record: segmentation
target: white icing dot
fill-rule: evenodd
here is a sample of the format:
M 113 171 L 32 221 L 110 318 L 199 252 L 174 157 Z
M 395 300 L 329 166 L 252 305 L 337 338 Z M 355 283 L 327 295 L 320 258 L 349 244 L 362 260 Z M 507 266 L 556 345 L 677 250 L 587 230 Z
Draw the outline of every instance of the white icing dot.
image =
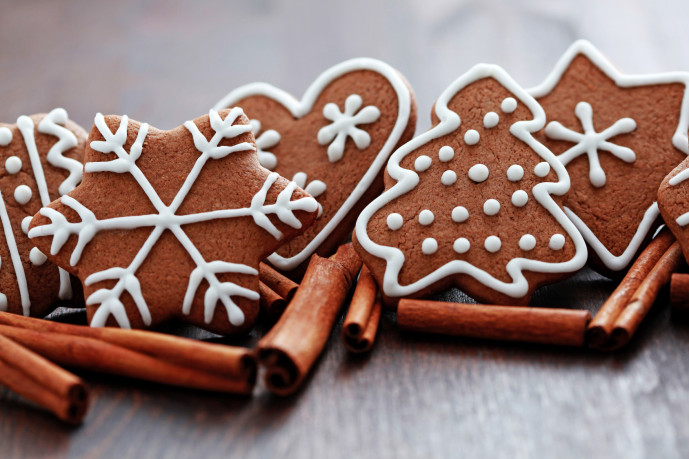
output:
M 468 210 L 465 207 L 461 206 L 456 206 L 452 211 L 452 220 L 455 222 L 459 223 L 463 222 L 467 220 L 469 216 Z
M 484 246 L 487 251 L 493 253 L 497 252 L 501 247 L 501 240 L 496 236 L 490 236 L 485 239 Z
M 436 240 L 433 238 L 426 238 L 422 243 L 422 252 L 426 255 L 430 255 L 436 252 L 438 248 L 438 244 Z
M 560 234 L 555 234 L 550 238 L 549 245 L 550 249 L 555 250 L 560 250 L 564 247 L 565 243 L 565 239 L 564 235 Z
M 550 171 L 550 167 L 549 163 L 545 162 L 541 162 L 534 167 L 534 174 L 539 177 L 543 177 L 547 176 Z
M 482 182 L 486 180 L 489 175 L 489 171 L 487 167 L 483 164 L 476 164 L 469 169 L 468 174 L 469 178 L 475 182 Z
M 471 130 L 467 130 L 464 136 L 464 140 L 467 145 L 474 145 L 478 143 L 480 139 L 480 135 L 477 130 L 469 129 Z
M 30 250 L 29 258 L 32 264 L 38 266 L 44 264 L 47 259 L 46 255 L 41 252 L 38 248 L 35 247 Z
M 28 234 L 30 223 L 33 217 L 31 216 L 27 216 L 22 219 L 21 226 L 22 231 L 26 234 Z
M 12 133 L 10 129 L 6 127 L 0 127 L 0 146 L 7 146 L 12 140 Z
M 514 98 L 510 97 L 509 97 L 505 99 L 504 99 L 501 104 L 501 110 L 506 113 L 511 113 L 515 111 L 517 107 L 517 102 Z
M 485 201 L 483 208 L 485 214 L 489 216 L 493 216 L 497 214 L 498 213 L 500 209 L 500 202 L 494 199 L 489 199 Z
M 418 157 L 415 161 L 414 166 L 417 172 L 422 172 L 426 170 L 431 166 L 432 160 L 429 156 L 425 155 L 423 155 Z
M 470 242 L 465 238 L 457 238 L 453 244 L 453 248 L 455 252 L 462 254 L 462 253 L 466 253 L 470 248 Z
M 507 170 L 507 174 L 508 180 L 514 182 L 518 181 L 522 179 L 524 175 L 524 169 L 519 165 L 515 164 L 510 166 Z
M 447 170 L 442 174 L 441 179 L 441 183 L 444 185 L 448 186 L 452 185 L 456 182 L 457 178 L 457 176 L 455 172 L 451 170 Z
M 425 209 L 420 212 L 418 219 L 420 224 L 426 226 L 431 224 L 434 220 L 434 215 L 431 210 Z
M 439 156 L 440 161 L 444 162 L 448 162 L 454 158 L 454 150 L 449 146 L 444 146 L 440 148 L 438 156 Z
M 26 185 L 20 185 L 14 189 L 14 197 L 17 202 L 21 205 L 26 204 L 31 199 L 32 195 L 32 190 Z
M 484 117 L 483 123 L 485 128 L 491 128 L 496 127 L 499 121 L 499 115 L 496 113 L 491 111 L 487 113 Z
M 22 165 L 22 162 L 20 158 L 16 156 L 11 156 L 7 158 L 5 164 L 5 168 L 8 173 L 13 175 L 18 173 L 21 169 Z
M 535 248 L 536 242 L 536 240 L 534 236 L 530 234 L 525 234 L 520 238 L 519 242 L 519 246 L 521 250 L 525 251 L 529 251 Z
M 394 231 L 398 230 L 402 227 L 403 223 L 403 217 L 398 213 L 391 213 L 387 218 L 387 224 L 389 228 L 389 229 Z
M 516 190 L 512 195 L 512 204 L 517 207 L 523 207 L 528 201 L 528 194 L 523 190 Z

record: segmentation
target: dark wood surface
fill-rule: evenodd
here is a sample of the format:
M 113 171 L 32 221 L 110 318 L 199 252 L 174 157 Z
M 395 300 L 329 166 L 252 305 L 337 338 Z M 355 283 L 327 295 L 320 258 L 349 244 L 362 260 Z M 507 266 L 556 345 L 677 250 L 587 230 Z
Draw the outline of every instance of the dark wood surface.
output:
M 83 427 L 69 428 L 0 389 L 0 457 L 458 457 L 686 457 L 689 443 L 689 322 L 671 320 L 666 298 L 661 298 L 629 347 L 613 354 L 525 345 L 399 334 L 391 312 L 383 317 L 378 343 L 369 356 L 350 357 L 339 340 L 339 326 L 304 389 L 289 399 L 273 397 L 259 384 L 253 398 L 210 395 L 85 373 L 93 391 L 93 405 Z M 683 3 L 658 4 L 591 2 L 589 14 L 576 2 L 388 2 L 285 2 L 267 1 L 238 3 L 108 2 L 0 2 L 0 121 L 13 122 L 18 116 L 64 106 L 74 120 L 89 128 L 96 112 L 125 114 L 163 129 L 171 128 L 203 113 L 232 87 L 254 80 L 266 80 L 299 95 L 321 70 L 346 58 L 365 54 L 386 60 L 407 75 L 418 96 L 421 129 L 427 127 L 429 110 L 436 95 L 451 81 L 479 60 L 501 64 L 526 86 L 538 83 L 569 43 L 580 36 L 591 39 L 625 70 L 633 73 L 689 68 L 689 31 L 684 25 L 689 7 Z M 533 304 L 596 310 L 616 284 L 586 270 L 571 280 L 538 291 Z M 256 330 L 250 337 L 228 341 L 250 347 L 262 333 Z M 463 300 L 457 291 L 440 296 L 452 300 Z M 195 330 L 174 331 L 199 336 Z

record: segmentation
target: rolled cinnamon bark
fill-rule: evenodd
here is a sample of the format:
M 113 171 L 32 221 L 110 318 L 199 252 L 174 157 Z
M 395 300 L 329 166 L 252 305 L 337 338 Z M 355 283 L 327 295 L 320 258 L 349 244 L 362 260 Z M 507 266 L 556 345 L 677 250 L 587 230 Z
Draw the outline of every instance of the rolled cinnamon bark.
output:
M 303 280 L 279 321 L 259 342 L 257 347 L 259 363 L 265 365 L 265 384 L 270 391 L 279 395 L 289 395 L 297 390 L 321 353 L 331 333 L 334 324 L 357 273 L 361 266 L 361 261 L 350 243 L 340 247 L 335 255 L 329 258 L 313 255 L 307 268 Z
M 617 349 L 627 344 L 653 305 L 661 288 L 669 282 L 672 274 L 684 264 L 684 257 L 679 242 L 675 242 L 666 252 L 646 277 L 629 300 L 628 304 L 616 320 L 611 336 L 610 349 Z
M 675 240 L 674 235 L 665 227 L 649 244 L 638 257 L 618 286 L 596 314 L 588 327 L 586 335 L 588 344 L 599 349 L 609 349 L 611 336 L 617 319 L 628 304 L 630 299 L 658 262 Z
M 381 316 L 382 306 L 378 296 L 378 287 L 376 282 L 367 267 L 363 265 L 342 329 L 342 337 L 344 345 L 350 352 L 361 353 L 369 351 L 373 345 Z
M 674 273 L 671 277 L 670 288 L 670 304 L 672 309 L 672 313 L 682 315 L 684 316 L 689 315 L 689 274 Z
M 0 383 L 26 399 L 51 412 L 61 420 L 75 424 L 81 423 L 87 411 L 89 403 L 89 390 L 81 379 L 22 346 L 14 341 L 0 334 Z
M 287 302 L 284 298 L 279 295 L 265 284 L 259 280 L 260 307 L 263 314 L 271 323 L 273 323 L 278 320 L 286 308 Z
M 415 332 L 430 333 L 505 341 L 513 341 L 579 347 L 584 345 L 586 328 L 591 318 L 590 313 L 584 310 L 527 307 L 519 306 L 500 306 L 441 302 L 425 300 L 403 299 L 398 303 L 397 322 L 402 330 Z
M 264 284 L 287 302 L 291 300 L 295 293 L 299 285 L 290 279 L 280 273 L 265 263 L 260 263 L 259 268 L 259 278 Z

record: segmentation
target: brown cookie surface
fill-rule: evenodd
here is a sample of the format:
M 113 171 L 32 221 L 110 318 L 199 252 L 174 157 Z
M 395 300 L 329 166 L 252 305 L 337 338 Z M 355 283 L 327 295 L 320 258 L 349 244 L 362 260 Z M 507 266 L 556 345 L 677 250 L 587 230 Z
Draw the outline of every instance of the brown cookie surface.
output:
M 441 94 L 434 107 L 434 127 L 401 147 L 392 155 L 386 170 L 386 191 L 363 211 L 356 224 L 355 246 L 389 300 L 411 296 L 424 296 L 452 285 L 485 303 L 527 304 L 534 289 L 542 284 L 560 279 L 578 270 L 586 262 L 586 248 L 581 236 L 550 194 L 563 195 L 570 187 L 565 167 L 530 134 L 544 127 L 545 116 L 541 107 L 498 66 L 478 65 L 457 80 Z
M 3 242 L 0 246 L 0 310 L 43 318 L 59 304 L 70 305 L 81 301 L 79 292 L 73 291 L 69 274 L 47 261 L 45 256 L 27 237 L 30 219 L 40 208 L 73 189 L 81 181 L 83 152 L 87 134 L 84 129 L 68 119 L 67 111 L 58 107 L 47 114 L 20 116 L 15 124 L 0 124 L 0 221 L 2 225 Z
M 220 101 L 215 107 L 241 106 L 251 119 L 257 140 L 259 160 L 263 166 L 295 181 L 318 200 L 322 210 L 315 224 L 304 233 L 281 247 L 268 260 L 282 271 L 299 270 L 314 252 L 327 257 L 351 234 L 356 218 L 363 207 L 383 190 L 382 172 L 388 157 L 395 148 L 411 138 L 416 124 L 416 107 L 413 95 L 406 81 L 398 72 L 383 62 L 373 59 L 360 58 L 344 62 L 329 69 L 319 76 L 300 100 L 271 85 L 260 83 L 249 84 L 233 91 Z
M 670 230 L 679 242 L 681 246 L 685 259 L 689 260 L 689 159 L 686 159 L 678 166 L 668 174 L 661 184 L 658 191 L 658 207 L 665 223 Z
M 586 240 L 592 255 L 590 259 L 592 266 L 602 273 L 610 276 L 627 268 L 649 239 L 658 223 L 657 190 L 662 180 L 689 152 L 687 137 L 689 119 L 686 92 L 689 75 L 682 73 L 631 76 L 621 74 L 592 44 L 579 40 L 570 47 L 547 79 L 540 86 L 528 90 L 545 109 L 548 125 L 535 136 L 557 155 L 567 168 L 572 182 L 572 188 L 563 201 L 568 213 Z
M 122 327 L 149 328 L 171 319 L 180 319 L 217 333 L 225 334 L 244 331 L 252 326 L 258 311 L 258 264 L 261 259 L 313 222 L 317 214 L 317 202 L 292 183 L 259 165 L 250 124 L 239 107 L 200 117 L 170 131 L 162 131 L 124 117 L 97 115 L 85 149 L 84 181 L 75 190 L 41 210 L 31 221 L 31 239 L 58 264 L 80 278 L 84 284 L 88 318 L 92 326 L 117 325 Z

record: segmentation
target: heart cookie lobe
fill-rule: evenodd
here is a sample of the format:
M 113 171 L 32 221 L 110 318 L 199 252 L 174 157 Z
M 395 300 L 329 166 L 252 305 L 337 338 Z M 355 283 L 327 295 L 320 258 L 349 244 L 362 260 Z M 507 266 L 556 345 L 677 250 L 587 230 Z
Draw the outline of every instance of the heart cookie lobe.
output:
M 315 197 L 320 205 L 320 214 L 315 224 L 304 233 L 283 246 L 268 258 L 275 267 L 298 276 L 313 253 L 328 257 L 351 234 L 357 215 L 383 188 L 383 169 L 392 151 L 412 137 L 416 123 L 416 105 L 412 90 L 402 75 L 386 63 L 371 58 L 357 58 L 339 64 L 323 72 L 311 85 L 300 100 L 267 83 L 254 83 L 235 89 L 215 105 L 216 109 L 232 106 L 242 107 L 251 121 L 256 139 L 259 159 L 263 166 L 293 180 Z
M 433 112 L 434 127 L 394 151 L 388 164 L 384 193 L 363 210 L 356 224 L 355 245 L 363 260 L 377 279 L 389 303 L 403 297 L 422 297 L 451 286 L 457 286 L 475 299 L 488 303 L 527 304 L 536 287 L 570 276 L 585 264 L 587 255 L 583 238 L 553 198 L 565 194 L 571 185 L 565 168 L 546 147 L 531 135 L 544 127 L 545 115 L 541 107 L 499 67 L 483 64 L 473 68 L 450 85 L 437 100 Z

